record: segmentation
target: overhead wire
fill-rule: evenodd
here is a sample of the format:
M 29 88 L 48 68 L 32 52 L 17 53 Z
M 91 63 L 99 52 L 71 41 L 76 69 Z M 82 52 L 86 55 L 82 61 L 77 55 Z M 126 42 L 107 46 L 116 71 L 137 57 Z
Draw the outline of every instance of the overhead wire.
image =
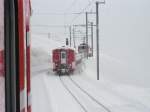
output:
M 67 15 L 80 14 L 76 12 L 72 13 L 67 13 L 69 9 L 70 10 L 77 1 L 78 0 L 74 0 L 69 6 L 69 7 L 64 10 L 67 10 L 63 13 L 52 12 L 50 13 L 45 13 L 41 12 L 43 13 L 35 12 L 34 15 L 63 15 L 61 16 L 66 15 Z
M 88 1 L 90 2 L 86 5 L 87 6 L 83 8 L 79 13 L 79 14 L 72 19 L 71 22 L 72 23 L 83 13 L 85 13 L 85 11 L 88 7 L 92 5 L 92 3 L 96 0 L 91 0 L 93 1 Z
M 75 5 L 73 4 L 76 4 L 77 0 L 74 0 L 71 4 L 66 10 L 67 11 L 71 9 L 73 9 L 71 8 Z
M 66 12 L 70 11 L 77 2 L 79 0 L 73 0 L 69 6 L 70 7 L 66 8 L 66 10 L 64 14 L 64 29 L 66 34 L 67 28 L 65 27 L 66 25 L 66 16 L 67 16 Z
M 44 15 L 49 16 L 54 16 L 52 15 L 56 16 L 55 15 L 61 16 L 68 15 L 74 15 L 81 14 L 77 12 L 69 13 L 62 13 L 52 12 L 50 13 L 34 13 L 35 16 L 40 16 L 38 15 L 44 16 L 42 15 L 46 16 Z
M 62 28 L 65 26 L 63 25 L 31 25 L 31 27 L 46 27 L 55 28 L 59 28 L 57 27 Z M 69 27 L 67 24 L 65 27 Z
M 63 27 L 67 28 L 65 27 L 71 27 L 69 26 L 82 14 L 84 14 L 88 7 L 89 8 L 95 0 L 93 0 L 89 1 L 89 2 L 80 12 L 76 13 L 77 12 L 73 13 L 36 13 L 33 15 L 44 15 L 48 16 L 55 15 L 61 15 L 65 17 L 67 15 L 77 15 L 71 20 L 71 24 L 70 25 L 68 25 L 64 22 L 64 25 L 32 25 L 32 27 L 41 27 L 56 28 L 65 28 Z M 67 9 L 68 10 L 73 7 L 73 6 L 77 1 L 78 0 L 74 0 L 71 4 Z M 45 35 L 47 34 L 42 33 Z

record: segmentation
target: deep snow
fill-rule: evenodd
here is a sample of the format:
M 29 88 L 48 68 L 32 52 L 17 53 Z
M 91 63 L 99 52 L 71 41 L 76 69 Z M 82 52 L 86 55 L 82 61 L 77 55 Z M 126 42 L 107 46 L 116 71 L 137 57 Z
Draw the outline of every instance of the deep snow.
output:
M 82 64 L 76 68 L 78 68 L 71 77 L 83 88 L 90 94 L 95 98 L 102 103 L 107 107 L 113 112 L 150 112 L 150 88 L 141 85 L 138 81 L 132 82 L 130 75 L 126 74 L 126 78 L 123 74 L 117 75 L 115 71 L 118 67 L 121 73 L 121 67 L 126 67 L 120 61 L 113 58 L 104 54 L 100 57 L 101 61 L 102 59 L 100 69 L 100 81 L 96 81 L 96 62 L 95 57 L 87 59 L 89 60 L 84 60 Z M 32 38 L 32 81 L 32 106 L 33 112 L 51 112 L 49 111 L 56 112 L 78 112 L 83 111 L 77 102 L 73 98 L 69 93 L 63 86 L 60 81 L 58 76 L 52 72 L 51 51 L 53 48 L 62 46 L 63 44 L 58 42 L 55 40 L 45 37 L 39 37 L 35 35 Z M 83 93 L 81 93 L 77 90 L 72 89 L 73 93 L 79 98 L 85 107 L 90 103 L 86 98 L 82 98 Z M 96 105 L 94 106 L 91 105 L 90 112 L 98 112 Z M 74 87 L 66 81 L 65 82 L 67 86 L 68 84 L 70 89 Z M 138 75 L 136 78 L 140 79 L 141 76 Z M 110 67 L 114 64 L 114 68 Z M 68 78 L 65 75 L 64 78 Z

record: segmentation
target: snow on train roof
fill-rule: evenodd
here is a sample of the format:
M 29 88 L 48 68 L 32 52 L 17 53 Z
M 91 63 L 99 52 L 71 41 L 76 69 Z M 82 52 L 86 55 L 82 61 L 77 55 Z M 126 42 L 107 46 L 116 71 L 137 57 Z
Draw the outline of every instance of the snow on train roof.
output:
M 75 48 L 67 46 L 64 46 L 56 48 L 53 50 L 60 49 L 68 49 L 75 50 Z
M 52 50 L 62 49 L 66 49 L 64 50 L 70 49 L 76 52 L 77 54 L 77 50 L 75 48 L 67 46 L 61 46 L 63 47 L 59 47 Z

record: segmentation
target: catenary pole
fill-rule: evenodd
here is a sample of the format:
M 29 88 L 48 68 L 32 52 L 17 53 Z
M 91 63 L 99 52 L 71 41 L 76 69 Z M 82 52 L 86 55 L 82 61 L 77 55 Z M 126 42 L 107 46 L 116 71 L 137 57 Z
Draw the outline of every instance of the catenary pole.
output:
M 91 45 L 92 55 L 93 57 L 93 22 L 91 22 Z
M 86 12 L 86 43 L 88 47 L 88 12 Z M 87 59 L 88 57 L 88 49 L 87 51 Z
M 105 1 L 101 2 L 98 2 L 97 0 L 96 5 L 96 42 L 97 46 L 96 44 L 97 48 L 97 80 L 99 80 L 99 4 L 105 4 Z
M 96 43 L 97 49 L 97 80 L 99 80 L 99 10 L 98 12 L 99 8 L 99 2 L 96 2 L 96 41 L 97 45 Z
M 73 37 L 74 47 L 76 50 L 75 39 L 75 28 L 73 26 Z
M 72 37 L 71 34 L 72 34 L 71 31 L 71 26 L 69 27 L 70 35 L 70 48 L 71 46 Z

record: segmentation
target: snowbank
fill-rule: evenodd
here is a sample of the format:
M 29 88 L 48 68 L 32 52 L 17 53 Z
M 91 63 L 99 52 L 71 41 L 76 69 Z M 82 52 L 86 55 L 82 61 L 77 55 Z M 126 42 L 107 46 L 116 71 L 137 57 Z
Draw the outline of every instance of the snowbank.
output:
M 150 110 L 150 88 L 149 88 L 145 86 L 141 86 L 138 81 L 134 83 L 130 77 L 129 74 L 125 74 L 128 75 L 125 77 L 117 76 L 119 72 L 121 72 L 126 66 L 119 61 L 108 56 L 103 55 L 101 58 L 103 57 L 103 61 L 99 61 L 101 62 L 100 71 L 100 79 L 99 81 L 95 80 L 97 79 L 96 68 L 96 62 L 95 58 L 90 58 L 83 63 L 74 74 L 73 76 L 72 74 L 73 79 L 77 81 L 82 88 L 83 88 L 91 94 L 105 104 L 115 112 L 127 112 L 125 111 L 132 112 L 149 112 Z M 104 67 L 110 68 L 107 70 L 109 71 L 105 71 L 104 68 Z M 135 79 L 139 79 L 141 77 L 137 76 L 139 77 L 135 77 Z M 115 66 L 112 66 L 112 61 Z M 118 72 L 114 72 L 117 70 L 118 68 Z M 78 70 L 82 68 L 82 72 L 81 70 Z M 115 65 L 120 65 L 118 66 Z M 113 67 L 112 69 L 111 66 Z M 113 73 L 113 77 L 112 75 Z
M 32 35 L 31 40 L 32 44 L 31 45 L 31 68 L 32 74 L 34 74 L 35 76 L 35 74 L 43 71 L 44 70 L 52 69 L 52 59 L 51 54 L 52 56 L 52 50 L 56 48 L 57 47 L 61 46 L 62 44 L 52 39 L 49 39 L 49 38 L 37 35 Z M 37 72 L 35 73 L 32 72 Z
M 143 73 L 144 74 L 139 74 L 135 69 L 130 66 L 128 66 L 128 62 L 121 60 L 118 59 L 113 57 L 106 54 L 100 54 L 100 76 L 99 76 L 101 81 L 105 80 L 110 81 L 116 83 L 131 85 L 133 85 L 145 88 L 149 88 L 149 82 L 150 76 Z M 91 77 L 95 79 L 97 79 L 97 68 L 96 63 L 97 65 L 96 58 L 96 57 L 92 58 L 89 58 L 89 59 L 85 61 L 86 65 L 85 72 Z
M 41 48 L 32 48 L 31 51 L 31 65 L 32 67 L 42 65 L 49 63 L 50 63 L 51 60 L 49 59 L 51 59 L 49 54 L 48 54 L 45 52 L 41 50 L 39 49 Z

